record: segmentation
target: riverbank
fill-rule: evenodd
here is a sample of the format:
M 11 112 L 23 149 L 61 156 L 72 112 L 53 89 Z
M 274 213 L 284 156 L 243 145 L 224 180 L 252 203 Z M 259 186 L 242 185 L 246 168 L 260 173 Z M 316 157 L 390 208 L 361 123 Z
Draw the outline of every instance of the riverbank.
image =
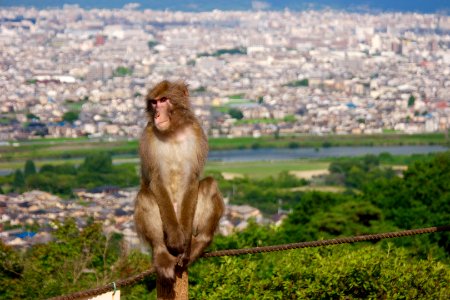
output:
M 265 136 L 258 138 L 247 137 L 225 138 L 210 138 L 209 143 L 211 150 L 249 149 L 270 148 L 288 148 L 292 149 L 299 148 L 318 148 L 341 147 L 345 146 L 349 147 L 362 146 L 384 146 L 425 145 L 438 145 L 449 146 L 449 141 L 444 133 L 416 134 L 409 134 L 385 133 L 384 134 L 362 135 L 306 135 L 284 136 Z
M 449 141 L 443 133 L 420 134 L 409 135 L 405 134 L 386 133 L 377 135 L 308 135 L 286 136 L 266 136 L 258 138 L 247 137 L 229 138 L 209 138 L 210 150 L 227 150 L 246 149 L 279 148 L 293 149 L 302 148 L 312 148 L 317 149 L 334 147 L 381 146 L 401 146 L 434 145 L 449 146 Z M 51 159 L 60 160 L 82 158 L 90 154 L 101 152 L 107 152 L 113 155 L 137 155 L 138 141 L 125 139 L 94 139 L 79 138 L 75 139 L 39 139 L 12 143 L 0 146 L 0 163 L 11 163 L 17 161 Z
M 417 160 L 441 152 L 446 152 L 450 154 L 447 147 L 441 146 L 388 146 L 357 147 L 306 148 L 291 149 L 279 148 L 263 149 L 211 150 L 205 169 L 205 173 L 218 172 L 231 178 L 245 176 L 257 178 L 263 178 L 269 176 L 276 176 L 281 172 L 322 172 L 328 169 L 329 163 L 351 158 L 358 160 L 362 156 L 370 154 L 378 156 L 380 163 L 391 166 L 408 165 Z M 77 166 L 83 162 L 83 158 L 71 158 L 69 159 L 32 159 L 38 169 L 46 164 L 56 165 L 69 163 Z M 18 169 L 23 169 L 25 161 L 11 161 L 9 162 L 0 162 L 0 176 L 8 175 Z M 139 168 L 139 159 L 137 155 L 114 155 L 112 164 L 129 164 Z

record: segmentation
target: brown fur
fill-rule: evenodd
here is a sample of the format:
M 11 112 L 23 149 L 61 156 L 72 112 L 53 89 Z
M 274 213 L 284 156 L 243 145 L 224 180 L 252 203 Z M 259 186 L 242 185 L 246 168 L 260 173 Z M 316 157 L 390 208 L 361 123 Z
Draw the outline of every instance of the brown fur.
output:
M 186 267 L 201 255 L 203 251 L 210 243 L 224 209 L 222 197 L 215 181 L 209 177 L 199 181 L 207 157 L 208 149 L 207 139 L 198 121 L 191 110 L 189 102 L 189 95 L 187 87 L 183 82 L 175 82 L 163 81 L 150 90 L 146 98 L 149 121 L 141 137 L 139 150 L 141 161 L 141 187 L 136 199 L 135 208 L 135 223 L 138 234 L 151 245 L 153 252 L 153 263 L 159 275 L 168 280 L 174 280 L 174 271 L 177 264 L 182 267 Z M 161 113 L 167 114 L 169 119 L 164 128 L 160 128 L 155 122 L 155 116 Z M 150 100 L 157 100 L 164 97 L 169 100 L 164 103 L 152 104 Z

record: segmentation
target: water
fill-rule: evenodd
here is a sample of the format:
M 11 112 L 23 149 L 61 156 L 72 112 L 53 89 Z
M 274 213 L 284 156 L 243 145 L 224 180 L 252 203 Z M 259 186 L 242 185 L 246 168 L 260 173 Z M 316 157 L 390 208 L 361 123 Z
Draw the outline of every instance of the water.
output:
M 442 146 L 383 146 L 365 147 L 361 146 L 359 147 L 340 147 L 318 148 L 305 148 L 289 149 L 273 148 L 229 150 L 219 151 L 214 150 L 209 152 L 208 161 L 236 162 L 261 161 L 291 160 L 296 159 L 319 158 L 348 157 L 363 156 L 367 154 L 372 154 L 377 155 L 383 153 L 389 153 L 393 155 L 401 155 L 424 154 L 449 151 L 449 148 Z M 140 162 L 136 156 L 128 155 L 118 155 L 113 158 L 125 158 L 129 162 L 134 159 L 137 166 Z M 5 176 L 15 171 L 7 169 L 0 169 L 0 176 Z
M 264 161 L 283 160 L 313 158 L 344 157 L 365 156 L 363 155 L 372 154 L 377 155 L 383 153 L 389 153 L 393 155 L 400 155 L 423 154 L 449 151 L 449 148 L 442 146 L 377 146 L 375 147 L 345 147 L 313 148 L 281 149 L 277 148 L 269 149 L 245 149 L 237 150 L 215 151 L 210 151 L 208 159 L 211 161 L 238 162 L 253 161 Z

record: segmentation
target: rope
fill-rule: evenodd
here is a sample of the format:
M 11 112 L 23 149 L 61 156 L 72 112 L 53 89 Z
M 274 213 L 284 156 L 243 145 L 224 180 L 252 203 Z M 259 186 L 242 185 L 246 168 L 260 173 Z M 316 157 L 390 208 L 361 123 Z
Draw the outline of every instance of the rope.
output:
M 353 237 L 316 241 L 295 243 L 289 244 L 269 246 L 249 248 L 224 250 L 205 253 L 200 257 L 205 258 L 224 256 L 233 256 L 280 251 L 303 248 L 318 247 L 348 243 L 379 240 L 383 239 L 394 238 L 439 232 L 450 231 L 450 225 L 444 225 L 446 226 L 441 226 L 394 232 L 392 232 L 357 236 Z M 156 272 L 152 266 L 152 268 L 139 274 L 115 282 L 104 286 L 67 295 L 60 296 L 49 299 L 51 300 L 71 300 L 99 295 L 115 289 L 133 284 Z
M 246 254 L 252 254 L 266 252 L 282 251 L 294 249 L 325 246 L 330 245 L 335 245 L 339 244 L 360 242 L 402 237 L 437 232 L 446 231 L 450 231 L 450 225 L 443 226 L 401 231 L 397 232 L 393 232 L 358 236 L 353 237 L 339 238 L 327 240 L 304 242 L 280 245 L 259 247 L 252 248 L 224 250 L 206 253 L 201 256 L 205 258 L 224 256 L 236 256 Z
M 109 284 L 99 287 L 66 295 L 54 297 L 49 300 L 71 300 L 83 298 L 96 296 L 110 291 L 115 290 L 121 287 L 132 285 L 142 280 L 146 277 L 156 272 L 153 267 L 141 273 Z

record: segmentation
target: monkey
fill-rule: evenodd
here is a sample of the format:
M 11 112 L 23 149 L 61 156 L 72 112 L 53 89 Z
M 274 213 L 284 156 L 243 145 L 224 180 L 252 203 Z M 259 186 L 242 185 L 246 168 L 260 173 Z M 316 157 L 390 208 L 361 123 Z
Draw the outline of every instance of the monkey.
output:
M 208 145 L 206 136 L 190 105 L 188 87 L 184 82 L 164 80 L 149 90 L 145 99 L 148 122 L 140 138 L 139 149 L 141 168 L 141 183 L 135 202 L 134 220 L 137 234 L 152 247 L 152 261 L 158 276 L 165 280 L 173 281 L 175 277 L 175 268 L 186 268 L 194 262 L 211 242 L 224 210 L 224 203 L 216 181 L 211 176 L 199 180 L 208 155 Z

